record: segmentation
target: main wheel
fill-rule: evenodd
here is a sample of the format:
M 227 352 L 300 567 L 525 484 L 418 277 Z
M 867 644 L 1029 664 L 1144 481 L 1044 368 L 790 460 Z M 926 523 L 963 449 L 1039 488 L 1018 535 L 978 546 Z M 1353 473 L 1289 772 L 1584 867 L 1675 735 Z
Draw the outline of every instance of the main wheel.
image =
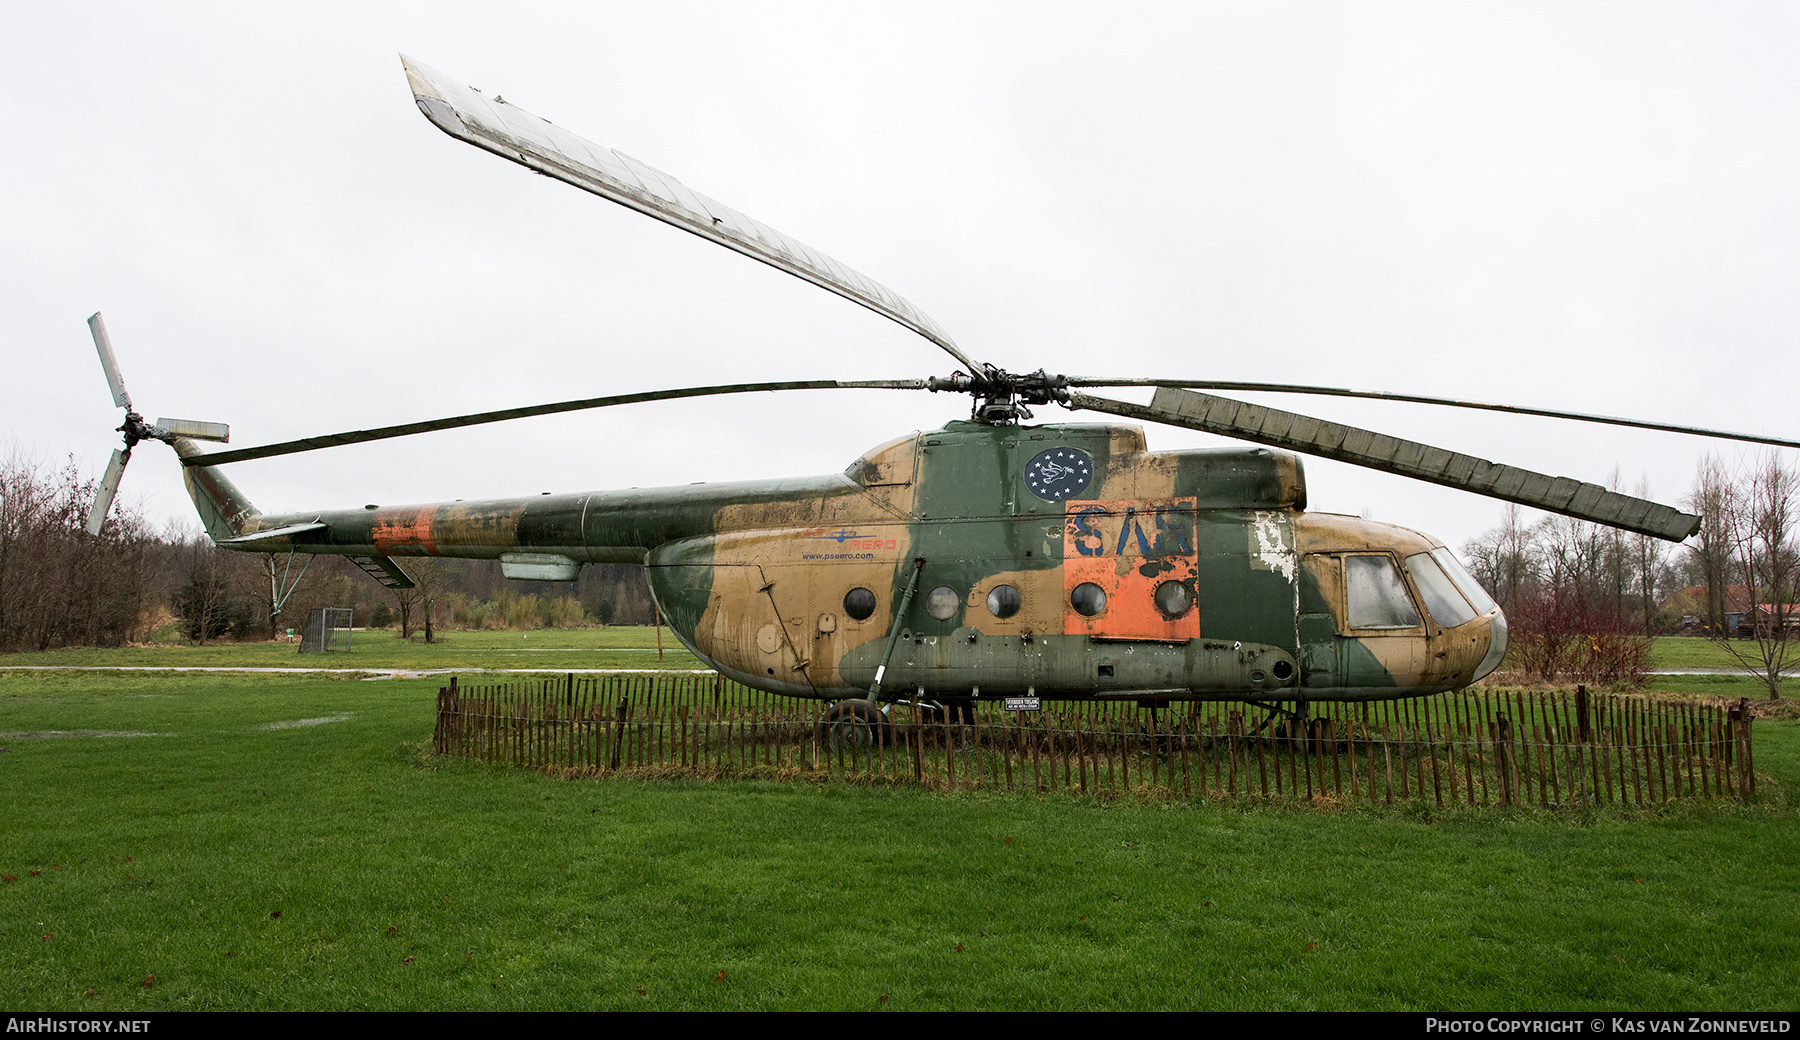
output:
M 877 743 L 884 746 L 893 743 L 893 727 L 890 719 L 866 700 L 853 699 L 839 702 L 828 708 L 819 726 L 819 738 L 831 750 L 871 747 Z

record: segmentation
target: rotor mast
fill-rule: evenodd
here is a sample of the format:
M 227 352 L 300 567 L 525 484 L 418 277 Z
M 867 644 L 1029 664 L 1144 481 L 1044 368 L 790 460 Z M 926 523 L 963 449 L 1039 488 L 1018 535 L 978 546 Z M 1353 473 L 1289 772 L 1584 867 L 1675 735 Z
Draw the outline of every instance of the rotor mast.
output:
M 1028 406 L 1055 402 L 1067 405 L 1070 399 L 1067 376 L 1048 374 L 1042 369 L 1019 376 L 992 365 L 982 365 L 983 374 L 975 377 L 960 370 L 947 377 L 932 377 L 926 381 L 926 388 L 933 392 L 964 392 L 972 395 L 971 420 L 990 425 L 1012 425 L 1034 416 Z

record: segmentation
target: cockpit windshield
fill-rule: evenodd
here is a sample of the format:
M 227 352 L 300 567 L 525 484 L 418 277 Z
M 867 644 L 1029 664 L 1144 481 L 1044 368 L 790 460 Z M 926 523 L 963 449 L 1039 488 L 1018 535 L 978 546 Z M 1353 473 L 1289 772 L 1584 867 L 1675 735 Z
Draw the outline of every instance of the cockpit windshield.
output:
M 1425 602 L 1427 609 L 1438 624 L 1446 628 L 1454 628 L 1473 620 L 1477 615 L 1452 581 L 1434 559 L 1433 554 L 1419 553 L 1406 558 L 1406 565 Z
M 1431 557 L 1439 563 L 1457 586 L 1467 597 L 1479 613 L 1485 614 L 1495 609 L 1498 605 L 1487 592 L 1463 567 L 1447 547 L 1439 547 L 1431 552 Z

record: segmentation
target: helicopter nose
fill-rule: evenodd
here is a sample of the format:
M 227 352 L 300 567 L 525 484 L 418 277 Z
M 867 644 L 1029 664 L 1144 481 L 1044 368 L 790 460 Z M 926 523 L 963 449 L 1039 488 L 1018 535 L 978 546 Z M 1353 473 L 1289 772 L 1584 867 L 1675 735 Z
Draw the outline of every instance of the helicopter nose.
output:
M 1497 669 L 1504 659 L 1508 644 L 1508 625 L 1503 611 L 1497 608 L 1488 620 L 1488 627 L 1491 641 L 1488 651 L 1472 675 L 1471 682 L 1485 677 Z

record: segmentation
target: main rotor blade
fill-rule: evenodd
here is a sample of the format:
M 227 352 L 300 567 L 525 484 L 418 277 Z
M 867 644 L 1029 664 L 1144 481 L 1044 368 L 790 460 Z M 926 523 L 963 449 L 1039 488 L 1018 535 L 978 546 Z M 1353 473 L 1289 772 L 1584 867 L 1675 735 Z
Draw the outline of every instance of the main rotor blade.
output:
M 1701 519 L 1666 506 L 1565 477 L 1552 477 L 1419 443 L 1288 412 L 1181 389 L 1159 387 L 1149 407 L 1071 392 L 1069 406 L 1183 427 L 1259 443 L 1393 473 L 1618 528 L 1678 542 L 1697 532 Z
M 989 370 L 963 353 L 933 319 L 885 286 L 780 232 L 692 190 L 674 178 L 620 153 L 585 140 L 496 97 L 492 101 L 452 78 L 401 55 L 414 97 L 423 113 L 445 133 L 524 166 L 653 217 L 813 283 L 907 327 L 939 346 L 979 377 Z
M 129 451 L 114 450 L 97 491 L 95 500 L 90 509 L 86 523 L 86 531 L 95 537 L 100 533 L 130 456 Z
M 813 380 L 705 386 L 585 399 L 469 414 L 360 431 L 352 431 L 240 449 L 181 457 L 183 466 L 211 466 L 386 439 L 549 414 L 663 400 L 769 391 L 813 389 L 927 389 L 925 380 L 894 380 L 848 381 Z
M 1068 377 L 1065 385 L 1073 387 L 1120 387 L 1143 386 L 1212 390 L 1270 392 L 1384 400 L 1496 411 L 1637 428 L 1785 447 L 1800 448 L 1800 441 L 1750 434 L 1600 415 L 1418 395 L 1294 384 L 1232 381 L 1145 379 L 1115 379 Z
M 87 320 L 116 405 L 129 411 L 133 410 L 131 400 L 127 392 L 115 358 L 105 326 L 100 312 L 96 312 Z

